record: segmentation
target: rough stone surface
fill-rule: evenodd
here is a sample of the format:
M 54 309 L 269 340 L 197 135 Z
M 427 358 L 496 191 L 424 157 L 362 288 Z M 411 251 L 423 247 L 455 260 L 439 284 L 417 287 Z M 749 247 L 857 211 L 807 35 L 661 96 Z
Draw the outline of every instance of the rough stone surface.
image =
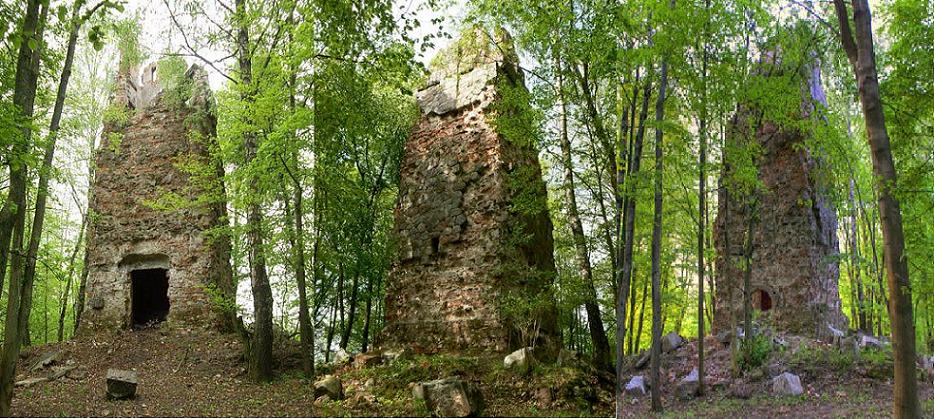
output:
M 685 342 L 683 338 L 675 332 L 671 332 L 661 337 L 661 349 L 663 353 L 667 353 L 677 349 L 681 347 Z
M 340 379 L 332 375 L 327 375 L 314 383 L 314 396 L 317 400 L 318 397 L 325 396 L 332 400 L 342 400 L 344 395 L 343 387 Z
M 636 369 L 641 369 L 648 365 L 648 364 L 651 359 L 651 352 L 649 351 L 644 351 L 640 356 L 637 361 L 635 365 Z
M 334 353 L 333 361 L 335 365 L 341 365 L 349 363 L 353 360 L 353 356 L 342 348 L 338 348 Z
M 137 373 L 135 371 L 112 369 L 108 369 L 106 374 L 107 394 L 108 398 L 117 400 L 133 398 L 136 394 L 138 383 Z
M 644 377 L 640 375 L 632 377 L 625 387 L 625 394 L 633 396 L 644 396 L 647 392 L 647 386 Z
M 405 144 L 394 229 L 399 251 L 390 271 L 386 295 L 386 324 L 380 345 L 411 347 L 415 353 L 475 349 L 502 352 L 530 345 L 552 347 L 557 352 L 556 317 L 551 287 L 555 271 L 552 228 L 546 205 L 546 192 L 533 139 L 508 140 L 496 130 L 492 118 L 501 103 L 501 87 L 525 90 L 515 53 L 503 53 L 482 34 L 477 34 L 477 42 L 486 42 L 485 49 L 458 54 L 458 67 L 433 70 L 435 81 L 417 95 L 422 114 Z M 529 299 L 540 296 L 543 302 L 531 313 L 510 316 L 504 313 L 512 298 Z M 514 212 L 513 201 L 521 191 L 523 202 L 535 201 L 533 211 Z M 513 239 L 520 234 L 528 238 L 518 243 Z M 508 50 L 510 42 L 499 43 Z
M 697 368 L 694 368 L 689 374 L 680 380 L 677 386 L 677 393 L 679 398 L 686 400 L 694 398 L 697 394 L 699 390 L 699 373 Z
M 366 353 L 364 354 L 359 354 L 353 358 L 353 363 L 355 368 L 366 368 L 375 366 L 381 364 L 383 360 L 381 353 Z
M 758 193 L 758 218 L 753 235 L 754 247 L 751 276 L 753 308 L 761 310 L 770 325 L 782 331 L 808 336 L 820 337 L 828 331 L 826 324 L 842 330 L 847 322 L 842 313 L 838 290 L 838 256 L 837 219 L 819 172 L 820 158 L 805 146 L 809 134 L 803 130 L 785 127 L 769 119 L 768 114 L 759 119 L 757 110 L 743 104 L 732 120 L 727 141 L 735 146 L 756 141 L 763 151 L 756 162 L 764 190 Z M 738 319 L 742 318 L 743 302 L 742 298 L 743 272 L 740 261 L 744 256 L 745 234 L 749 224 L 748 204 L 753 197 L 743 196 L 728 184 L 723 184 L 721 179 L 714 235 L 716 251 L 716 316 L 714 320 L 714 331 L 729 329 L 731 313 Z M 827 103 L 821 86 L 819 65 L 802 66 L 770 65 L 771 61 L 763 65 L 768 71 L 759 70 L 759 76 L 766 78 L 789 76 L 792 67 L 802 72 L 793 79 L 805 81 L 801 84 L 800 113 L 791 116 L 805 122 L 814 111 L 812 103 Z M 728 254 L 732 263 L 726 263 Z
M 47 367 L 55 363 L 59 362 L 62 354 L 61 351 L 56 350 L 52 350 L 43 354 L 33 365 L 30 369 L 30 371 L 34 372 Z
M 210 230 L 226 224 L 226 210 L 221 199 L 196 201 L 205 191 L 214 196 L 223 196 L 223 168 L 209 157 L 209 149 L 215 141 L 216 121 L 213 102 L 205 71 L 194 65 L 184 75 L 183 82 L 170 89 L 182 89 L 187 95 L 181 103 L 165 99 L 165 92 L 149 66 L 142 81 L 122 72 L 118 78 L 117 92 L 110 109 L 126 112 L 129 118 L 125 122 L 116 117 L 105 121 L 101 145 L 96 154 L 96 174 L 91 190 L 90 211 L 93 215 L 89 226 L 87 246 L 88 258 L 87 303 L 84 307 L 81 330 L 131 326 L 132 300 L 131 272 L 140 269 L 167 269 L 169 309 L 166 320 L 196 322 L 207 318 L 219 319 L 212 307 L 207 289 L 217 290 L 218 295 L 233 296 L 232 272 L 229 263 L 230 244 L 226 236 L 211 235 Z M 195 162 L 213 168 L 213 175 L 190 176 L 181 166 Z M 169 199 L 186 204 L 165 206 Z
M 14 383 L 14 387 L 27 387 L 50 380 L 46 377 L 32 377 L 25 379 L 21 380 Z
M 513 369 L 518 372 L 523 373 L 527 373 L 531 371 L 535 363 L 531 348 L 526 347 L 518 350 L 508 355 L 504 359 L 504 365 L 506 368 Z
M 781 396 L 797 396 L 803 394 L 803 388 L 799 378 L 797 375 L 786 372 L 777 376 L 772 379 L 772 390 L 773 394 Z
M 866 348 L 866 347 L 879 349 L 883 347 L 883 342 L 876 338 L 868 335 L 859 335 L 858 340 L 859 346 L 862 348 Z
M 428 409 L 433 413 L 442 417 L 466 417 L 479 415 L 483 406 L 482 394 L 473 384 L 454 378 L 448 378 L 427 382 L 419 383 L 414 386 L 412 391 L 415 398 L 424 401 Z

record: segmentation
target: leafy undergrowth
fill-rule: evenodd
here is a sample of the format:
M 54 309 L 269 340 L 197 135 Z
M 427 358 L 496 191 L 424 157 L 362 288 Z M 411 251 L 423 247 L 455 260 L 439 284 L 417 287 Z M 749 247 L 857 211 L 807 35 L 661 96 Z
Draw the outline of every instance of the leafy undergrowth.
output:
M 892 407 L 892 361 L 890 349 L 863 349 L 859 352 L 842 350 L 833 345 L 801 337 L 786 336 L 787 345 L 774 347 L 767 351 L 756 348 L 756 356 L 739 357 L 738 362 L 753 365 L 734 377 L 730 350 L 709 336 L 705 342 L 707 394 L 690 400 L 678 399 L 676 393 L 677 382 L 696 366 L 697 352 L 696 341 L 691 341 L 681 348 L 665 356 L 662 363 L 662 395 L 664 408 L 663 417 L 890 417 Z M 790 372 L 799 376 L 804 390 L 801 396 L 776 396 L 771 393 L 771 377 L 782 372 Z M 934 385 L 931 378 L 919 370 L 919 397 L 921 401 L 923 417 L 934 417 Z M 650 416 L 651 401 L 649 395 L 637 398 L 626 395 L 624 417 L 641 417 Z M 626 376 L 648 374 L 648 369 L 639 371 L 631 369 Z M 764 358 L 751 363 L 747 361 L 760 355 Z
M 502 417 L 519 417 L 542 416 L 552 417 L 613 416 L 612 378 L 583 372 L 577 368 L 565 368 L 549 364 L 539 364 L 527 375 L 503 368 L 501 355 L 472 354 L 463 356 L 447 355 L 418 355 L 363 369 L 346 366 L 335 372 L 343 380 L 346 400 L 320 403 L 321 416 L 431 416 L 424 405 L 412 398 L 412 383 L 455 377 L 478 385 L 484 400 L 483 416 Z
M 248 379 L 239 341 L 233 335 L 222 335 L 207 329 L 165 325 L 160 328 L 85 336 L 69 342 L 27 348 L 18 366 L 17 380 L 47 375 L 49 370 L 30 372 L 29 368 L 40 356 L 54 350 L 63 351 L 59 364 L 76 367 L 87 373 L 77 379 L 67 377 L 15 389 L 12 412 L 14 416 L 52 417 L 73 416 L 165 416 L 169 417 L 236 416 L 272 417 L 297 416 L 429 416 L 424 404 L 413 398 L 408 383 L 451 377 L 472 381 L 481 389 L 485 400 L 484 416 L 612 416 L 612 383 L 574 370 L 544 364 L 527 376 L 504 370 L 501 355 L 453 356 L 418 356 L 364 369 L 356 369 L 348 365 L 335 371 L 323 366 L 318 374 L 334 373 L 342 379 L 347 397 L 343 400 L 314 402 L 312 380 L 302 377 L 292 345 L 277 345 L 277 376 L 271 383 L 255 384 Z M 135 370 L 140 377 L 137 398 L 125 401 L 107 400 L 105 377 L 108 368 Z M 541 395 L 548 388 L 549 400 Z

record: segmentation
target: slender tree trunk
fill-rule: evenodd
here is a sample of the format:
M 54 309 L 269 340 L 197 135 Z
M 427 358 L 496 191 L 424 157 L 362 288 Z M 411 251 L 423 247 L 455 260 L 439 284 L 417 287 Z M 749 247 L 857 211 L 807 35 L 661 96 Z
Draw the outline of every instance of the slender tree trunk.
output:
M 34 282 L 39 247 L 43 231 L 47 204 L 49 180 L 52 168 L 57 140 L 57 136 L 60 125 L 69 82 L 71 77 L 77 41 L 82 23 L 95 11 L 104 4 L 99 2 L 84 16 L 80 16 L 80 9 L 76 7 L 72 10 L 71 27 L 66 49 L 66 54 L 61 73 L 49 129 L 49 137 L 45 148 L 43 161 L 39 174 L 34 216 L 27 248 L 24 275 L 24 282 L 30 284 Z M 28 335 L 28 314 L 31 309 L 32 292 L 31 287 L 26 290 L 22 303 L 27 316 L 24 325 L 23 337 Z M 63 303 L 62 307 L 67 306 Z
M 638 352 L 641 347 L 641 336 L 642 336 L 645 314 L 645 306 L 649 296 L 649 281 L 643 281 L 642 296 L 640 306 L 638 324 L 636 328 L 635 341 L 635 346 L 630 349 L 631 354 Z
M 916 357 L 916 341 L 907 258 L 904 252 L 904 238 L 899 200 L 893 195 L 898 182 L 890 146 L 878 81 L 873 42 L 870 7 L 867 0 L 852 0 L 853 14 L 853 33 L 850 28 L 850 21 L 844 0 L 833 0 L 839 23 L 842 44 L 854 70 L 867 131 L 875 177 L 878 181 L 878 206 L 880 213 L 883 233 L 884 261 L 891 303 L 888 308 L 891 325 L 894 361 L 894 390 L 893 415 L 897 418 L 911 418 L 920 417 L 921 413 L 918 399 L 915 367 Z
M 58 325 L 57 340 L 61 343 L 64 339 L 64 325 L 67 312 L 69 295 L 73 283 L 74 271 L 77 255 L 82 245 L 87 223 L 87 218 L 83 215 L 78 237 L 69 259 L 67 279 L 66 285 L 61 300 L 61 307 Z
M 262 230 L 263 216 L 261 203 L 262 193 L 258 173 L 248 173 L 248 193 L 252 195 L 247 207 L 246 233 L 254 311 L 254 328 L 249 350 L 250 368 L 251 377 L 257 382 L 266 382 L 271 380 L 273 376 L 272 366 L 273 316 L 272 310 L 273 298 L 267 272 Z M 249 38 L 249 26 L 245 0 L 236 0 L 237 40 L 239 72 L 242 86 L 241 100 L 249 103 L 253 102 L 252 69 L 252 59 Z M 251 131 L 243 132 L 245 170 L 252 171 L 257 170 L 249 166 L 256 157 L 258 146 L 256 134 Z
M 753 337 L 752 320 L 751 293 L 751 284 L 752 262 L 754 247 L 754 238 L 757 219 L 757 209 L 755 204 L 749 204 L 747 207 L 747 214 L 748 220 L 744 256 L 745 263 L 743 275 L 743 283 L 742 292 L 743 298 L 744 340 L 748 340 Z
M 23 296 L 30 298 L 32 284 L 24 281 L 24 256 L 22 252 L 25 227 L 26 192 L 28 179 L 27 169 L 22 158 L 27 155 L 31 146 L 32 122 L 40 65 L 40 49 L 43 42 L 43 30 L 49 7 L 43 5 L 39 0 L 28 0 L 21 30 L 23 38 L 18 51 L 13 102 L 20 112 L 21 136 L 14 141 L 11 154 L 18 157 L 9 162 L 9 193 L 7 201 L 11 204 L 0 225 L 0 236 L 9 237 L 9 243 L 0 243 L 0 252 L 9 254 L 10 276 L 4 332 L 3 350 L 0 359 L 0 416 L 6 417 L 10 415 L 16 364 L 20 352 L 22 321 L 28 317 L 23 311 Z M 7 266 L 0 266 L 0 271 L 4 271 Z M 0 260 L 7 259 L 4 254 Z
M 640 170 L 645 124 L 648 114 L 649 98 L 651 94 L 651 84 L 647 76 L 644 88 L 640 114 L 640 123 L 633 141 L 633 150 L 631 154 L 631 162 L 627 170 L 625 186 L 624 212 L 625 216 L 622 235 L 624 243 L 622 249 L 622 259 L 618 282 L 619 290 L 619 300 L 617 304 L 617 319 L 626 319 L 626 303 L 629 298 L 633 273 L 633 255 L 635 220 L 636 199 L 633 195 L 635 190 L 634 182 L 636 182 L 635 176 Z M 617 340 L 626 336 L 625 322 L 618 322 Z M 620 366 L 617 371 L 618 381 L 624 380 L 623 372 Z M 624 398 L 621 393 L 617 395 L 619 400 Z M 633 347 L 630 343 L 630 354 Z M 618 405 L 619 409 L 623 405 Z
M 704 281 L 705 271 L 706 192 L 707 116 L 706 90 L 708 55 L 706 41 L 703 46 L 702 63 L 702 94 L 701 104 L 702 108 L 698 131 L 699 135 L 698 191 L 697 257 L 697 277 L 698 293 L 697 302 L 698 358 L 697 362 L 699 383 L 698 395 L 703 395 L 705 391 L 704 345 L 705 331 L 704 307 L 705 299 Z M 705 0 L 705 10 L 709 7 L 709 0 Z
M 361 349 L 364 353 L 368 351 L 369 347 L 369 342 L 371 323 L 371 317 L 374 288 L 373 286 L 373 279 L 367 281 L 366 296 L 366 303 L 365 316 L 362 339 L 362 344 Z M 379 289 L 380 276 L 376 278 L 377 283 L 375 289 Z
M 636 311 L 635 311 L 637 295 L 637 291 L 635 281 L 632 281 L 630 288 L 629 315 L 628 330 L 633 330 L 636 324 Z M 641 336 L 641 321 L 639 331 L 639 332 L 634 335 L 629 332 L 628 341 L 628 353 L 632 356 L 638 348 L 638 337 Z M 646 293 L 643 291 L 643 298 L 645 298 Z M 644 306 L 644 299 L 643 301 L 643 308 Z M 634 342 L 636 343 L 634 347 Z
M 652 383 L 651 390 L 653 411 L 660 412 L 662 408 L 660 387 L 661 339 L 662 334 L 661 285 L 661 252 L 663 209 L 663 139 L 664 135 L 661 125 L 664 121 L 664 107 L 666 98 L 668 77 L 668 66 L 667 59 L 663 59 L 661 66 L 659 89 L 655 110 L 656 116 L 655 143 L 654 209 L 652 243 L 651 247 L 652 259 L 652 310 L 653 314 L 652 331 L 652 342 L 651 371 Z
M 584 304 L 587 314 L 590 335 L 593 346 L 593 364 L 600 369 L 610 369 L 612 365 L 610 346 L 602 320 L 597 300 L 597 293 L 595 288 L 586 236 L 585 236 L 576 201 L 572 151 L 568 132 L 567 111 L 563 88 L 563 80 L 560 59 L 556 59 L 556 67 L 558 74 L 558 91 L 561 109 L 560 124 L 560 145 L 564 169 L 564 185 L 567 214 L 575 246 L 578 268 L 585 287 L 586 293 Z
M 346 350 L 349 343 L 350 336 L 351 336 L 356 316 L 356 308 L 358 304 L 359 273 L 355 273 L 353 277 L 351 288 L 351 292 L 349 304 L 347 321 L 339 344 L 339 347 Z

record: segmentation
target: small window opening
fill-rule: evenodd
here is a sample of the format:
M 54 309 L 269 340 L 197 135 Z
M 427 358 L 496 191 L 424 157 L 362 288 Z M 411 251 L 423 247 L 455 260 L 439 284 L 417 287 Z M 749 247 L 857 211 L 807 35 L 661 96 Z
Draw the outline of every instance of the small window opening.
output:
M 752 307 L 763 312 L 768 311 L 772 308 L 772 301 L 771 297 L 768 292 L 758 289 L 753 292 L 752 298 Z
M 168 296 L 168 278 L 166 269 L 143 269 L 130 271 L 132 286 L 132 323 L 134 327 L 139 328 L 165 321 L 170 307 Z
M 440 238 L 438 237 L 433 237 L 431 240 L 431 254 L 438 254 L 440 251 Z

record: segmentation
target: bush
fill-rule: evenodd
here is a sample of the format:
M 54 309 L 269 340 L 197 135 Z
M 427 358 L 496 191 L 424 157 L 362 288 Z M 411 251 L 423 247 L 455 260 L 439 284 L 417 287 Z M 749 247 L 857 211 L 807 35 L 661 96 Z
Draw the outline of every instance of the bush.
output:
M 773 348 L 770 338 L 760 335 L 755 335 L 741 341 L 738 353 L 736 355 L 735 363 L 740 371 L 748 371 L 762 366 L 766 361 L 771 353 Z

